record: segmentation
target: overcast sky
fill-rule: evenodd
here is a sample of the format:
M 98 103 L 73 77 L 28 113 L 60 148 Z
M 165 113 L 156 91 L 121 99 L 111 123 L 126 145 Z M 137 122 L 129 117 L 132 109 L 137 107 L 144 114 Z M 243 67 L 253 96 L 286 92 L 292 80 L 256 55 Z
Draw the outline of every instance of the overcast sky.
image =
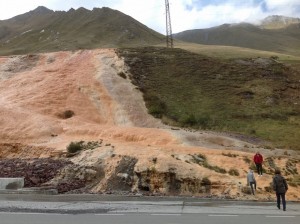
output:
M 254 22 L 264 18 L 270 15 L 281 15 L 300 18 L 300 0 L 169 0 L 172 25 L 172 31 L 175 33 L 191 29 L 208 28 L 226 23 L 249 22 Z M 165 35 L 165 0 L 0 0 L 0 20 L 4 20 L 29 11 L 34 9 L 39 6 L 44 6 L 50 9 L 67 11 L 71 8 L 76 9 L 80 7 L 84 7 L 88 9 L 107 7 L 118 10 L 130 16 L 149 27 Z

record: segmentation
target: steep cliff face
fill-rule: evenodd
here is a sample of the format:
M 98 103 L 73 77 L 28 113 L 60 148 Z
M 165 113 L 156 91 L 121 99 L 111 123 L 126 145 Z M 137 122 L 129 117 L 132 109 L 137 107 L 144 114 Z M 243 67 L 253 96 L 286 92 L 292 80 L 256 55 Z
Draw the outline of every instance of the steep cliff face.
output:
M 56 170 L 56 176 L 50 180 L 35 177 L 36 185 L 48 185 L 55 186 L 63 192 L 80 188 L 79 192 L 83 191 L 94 192 L 140 192 L 145 194 L 186 195 L 254 199 L 245 188 L 247 171 L 252 164 L 252 156 L 255 151 L 260 150 L 267 159 L 264 165 L 267 173 L 262 177 L 257 178 L 259 187 L 256 198 L 267 199 L 273 196 L 269 191 L 275 166 L 282 167 L 291 181 L 296 180 L 299 169 L 299 154 L 293 151 L 269 150 L 220 134 L 205 132 L 192 132 L 185 130 L 175 130 L 163 124 L 158 120 L 148 115 L 141 92 L 130 82 L 128 70 L 122 59 L 117 56 L 112 48 L 80 51 L 4 57 L 0 57 L 0 158 L 10 160 L 18 158 L 27 160 L 44 158 L 63 159 L 68 161 L 61 170 Z M 81 142 L 85 147 L 79 152 L 69 155 L 65 149 L 72 142 Z M 298 189 L 296 182 L 291 187 L 288 195 L 289 199 L 299 200 Z M 68 187 L 68 183 L 75 181 L 79 185 Z

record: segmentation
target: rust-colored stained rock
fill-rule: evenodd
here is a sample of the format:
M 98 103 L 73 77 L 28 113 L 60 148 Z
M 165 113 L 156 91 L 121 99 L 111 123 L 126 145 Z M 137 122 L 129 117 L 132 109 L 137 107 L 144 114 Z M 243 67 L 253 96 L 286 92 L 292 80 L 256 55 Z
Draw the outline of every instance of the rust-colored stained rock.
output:
M 36 175 L 33 170 L 27 170 L 24 175 L 30 176 L 26 181 L 36 185 L 43 184 L 56 186 L 61 193 L 80 188 L 93 193 L 121 191 L 127 191 L 148 193 L 205 196 L 209 197 L 213 196 L 243 199 L 270 199 L 274 194 L 266 191 L 272 180 L 274 165 L 286 170 L 287 165 L 300 173 L 299 154 L 293 151 L 273 150 L 264 149 L 252 144 L 225 135 L 208 132 L 192 132 L 185 130 L 170 128 L 148 114 L 141 94 L 129 80 L 128 71 L 122 59 L 118 58 L 113 49 L 99 49 L 70 52 L 58 52 L 35 55 L 0 57 L 0 159 L 24 159 L 43 158 L 64 159 L 74 164 L 49 169 L 50 178 L 41 174 Z M 266 157 L 272 157 L 274 164 L 267 162 L 263 165 L 269 173 L 257 178 L 258 190 L 255 197 L 244 193 L 247 172 L 252 162 L 252 155 L 258 150 Z M 66 148 L 71 141 L 102 142 L 96 148 L 84 150 L 72 157 L 66 157 Z M 291 186 L 287 195 L 288 200 L 299 200 L 299 186 Z M 235 168 L 240 175 L 234 177 L 228 173 Z M 5 175 L 13 174 L 12 167 L 7 166 Z M 291 179 L 296 176 L 290 172 L 282 173 Z M 219 168 L 225 169 L 225 174 L 220 173 Z M 45 165 L 41 164 L 35 168 L 39 169 Z M 296 160 L 290 166 L 292 158 Z M 205 154 L 205 162 L 201 157 Z

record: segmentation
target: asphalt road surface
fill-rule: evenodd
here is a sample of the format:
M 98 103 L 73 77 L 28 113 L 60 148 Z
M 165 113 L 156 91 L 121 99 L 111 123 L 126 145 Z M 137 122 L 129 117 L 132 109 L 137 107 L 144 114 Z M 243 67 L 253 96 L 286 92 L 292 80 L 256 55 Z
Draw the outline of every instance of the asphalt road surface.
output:
M 0 224 L 57 224 L 61 223 L 68 224 L 152 224 L 197 224 L 201 223 L 206 224 L 272 224 L 300 224 L 300 202 L 287 202 L 287 212 L 277 209 L 275 202 L 242 201 L 214 200 L 202 199 L 187 197 L 134 197 L 91 195 L 56 195 L 52 196 L 42 195 L 6 195 L 0 194 Z
M 283 216 L 275 215 L 277 216 L 255 215 L 227 215 L 187 214 L 147 214 L 84 214 L 77 215 L 63 214 L 55 214 L 13 213 L 0 213 L 1 220 L 1 224 L 57 224 L 61 223 L 68 224 L 156 224 L 197 224 L 201 223 L 206 224 L 216 224 L 220 223 L 225 224 L 246 224 L 244 223 L 259 224 L 299 224 L 299 217 L 291 216 Z

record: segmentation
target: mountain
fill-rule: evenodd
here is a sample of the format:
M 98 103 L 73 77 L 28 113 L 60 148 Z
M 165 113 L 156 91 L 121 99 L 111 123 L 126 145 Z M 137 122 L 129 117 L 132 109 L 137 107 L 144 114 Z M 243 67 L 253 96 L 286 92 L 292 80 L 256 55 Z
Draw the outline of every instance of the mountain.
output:
M 285 28 L 291 25 L 295 25 L 294 24 L 299 26 L 300 22 L 300 18 L 287 17 L 283 16 L 273 15 L 274 16 L 269 16 L 262 20 L 260 24 L 260 27 L 267 29 L 278 29 Z
M 223 24 L 223 25 L 206 29 L 198 29 L 185 31 L 175 34 L 173 37 L 179 40 L 201 44 L 212 45 L 218 45 L 233 46 L 256 49 L 256 50 L 271 51 L 285 54 L 300 55 L 300 23 L 299 19 L 279 16 L 272 16 L 265 19 L 258 25 L 246 23 L 232 24 Z
M 0 21 L 0 51 L 2 55 L 7 54 L 23 54 L 31 52 L 40 52 L 64 50 L 70 50 L 109 47 L 136 46 L 145 46 L 164 42 L 164 36 L 150 29 L 144 25 L 130 17 L 118 11 L 106 7 L 89 10 L 82 8 L 78 8 L 77 10 L 71 9 L 67 12 L 63 11 L 53 11 L 41 6 L 34 10 L 7 20 Z

